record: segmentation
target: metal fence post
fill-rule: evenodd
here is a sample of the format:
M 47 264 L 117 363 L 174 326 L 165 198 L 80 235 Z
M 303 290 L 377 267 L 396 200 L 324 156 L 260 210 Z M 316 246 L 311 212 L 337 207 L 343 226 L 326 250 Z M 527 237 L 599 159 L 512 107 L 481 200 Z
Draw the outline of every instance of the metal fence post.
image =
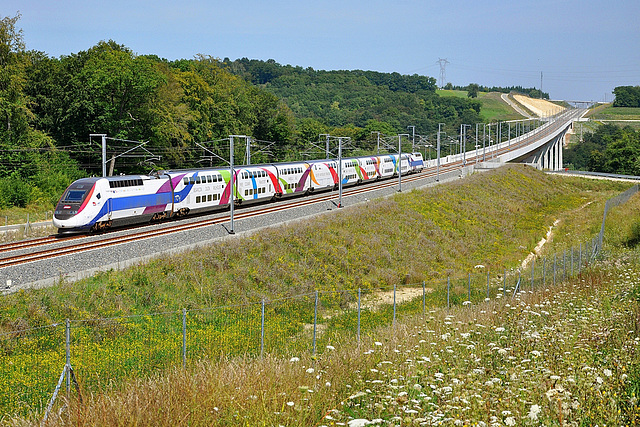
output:
M 563 252 L 563 281 L 566 280 L 566 247 Z
M 66 366 L 65 368 L 67 373 L 66 378 L 66 382 L 67 400 L 70 396 L 70 375 L 68 375 L 70 365 L 70 321 L 67 317 L 65 325 L 65 360 Z
M 468 301 L 471 302 L 471 273 L 469 273 L 468 278 Z
M 357 340 L 359 344 L 360 342 L 361 322 L 361 290 L 362 289 L 358 288 L 358 297 L 357 326 Z
M 396 319 L 396 284 L 394 284 L 393 299 L 393 325 L 395 325 Z
M 534 285 L 534 281 L 535 263 L 535 258 L 532 259 L 531 276 L 531 290 L 533 293 Z M 524 286 L 523 287 L 524 289 Z
M 554 253 L 554 257 L 553 272 L 553 284 L 555 288 L 556 282 L 556 272 L 557 258 L 557 254 Z
M 313 347 L 312 354 L 316 355 L 316 343 L 317 323 L 317 319 L 318 299 L 318 292 L 316 289 L 315 293 L 314 314 L 313 336 Z
M 423 318 L 426 317 L 426 285 L 424 279 L 422 283 L 423 305 Z
M 264 347 L 265 325 L 265 301 L 263 297 L 261 305 L 261 339 L 260 352 L 260 356 L 262 359 L 264 352 Z M 315 324 L 314 326 L 314 333 L 315 331 Z
M 448 275 L 447 280 L 447 307 L 449 310 L 450 306 L 450 278 Z
M 542 283 L 544 288 L 546 285 L 546 258 L 543 258 L 543 283 Z
M 182 355 L 183 369 L 186 369 L 186 313 L 187 313 L 185 308 L 183 308 L 182 313 Z
M 580 243 L 579 248 L 578 268 L 578 274 L 582 273 L 581 272 L 582 256 L 582 243 Z
M 490 292 L 489 288 L 490 286 L 490 277 L 488 269 L 487 270 L 487 298 L 491 297 L 490 296 L 489 294 Z
M 573 277 L 574 271 L 574 267 L 573 269 L 574 264 L 573 260 L 574 256 L 574 248 L 572 245 L 571 250 L 571 277 Z
M 503 278 L 503 297 L 506 296 L 506 277 L 507 271 L 505 268 Z

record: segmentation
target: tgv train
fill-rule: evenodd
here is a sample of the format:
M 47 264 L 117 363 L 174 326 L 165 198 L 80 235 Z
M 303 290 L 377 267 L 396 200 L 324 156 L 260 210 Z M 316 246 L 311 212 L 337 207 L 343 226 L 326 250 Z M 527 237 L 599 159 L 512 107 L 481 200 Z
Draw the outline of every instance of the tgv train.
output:
M 316 160 L 316 161 L 239 166 L 234 169 L 233 198 L 231 194 L 231 170 L 222 168 L 196 169 L 155 172 L 149 175 L 116 176 L 101 178 L 85 178 L 75 181 L 67 188 L 56 207 L 52 222 L 60 233 L 101 231 L 113 227 L 183 216 L 228 207 L 232 197 L 235 204 L 266 201 L 294 195 L 307 195 L 312 192 L 338 188 L 339 175 L 338 160 Z M 399 154 L 390 154 L 341 159 L 342 185 L 347 186 L 421 171 L 424 166 L 422 155 L 418 153 L 403 153 L 399 162 Z

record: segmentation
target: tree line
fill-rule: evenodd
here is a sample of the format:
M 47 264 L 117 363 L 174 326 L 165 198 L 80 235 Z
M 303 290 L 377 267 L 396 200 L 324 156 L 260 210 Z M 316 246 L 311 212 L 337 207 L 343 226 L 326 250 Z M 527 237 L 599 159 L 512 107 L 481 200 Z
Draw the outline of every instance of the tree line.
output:
M 321 139 L 320 134 L 352 137 L 352 149 L 363 152 L 375 147 L 373 132 L 392 134 L 407 132 L 407 126 L 414 125 L 417 132 L 433 132 L 440 121 L 455 129 L 462 123 L 481 123 L 479 101 L 436 96 L 434 77 L 367 71 L 324 71 L 279 64 L 272 60 L 222 60 L 206 55 L 171 61 L 152 55 L 137 55 L 131 49 L 112 40 L 99 42 L 88 50 L 52 58 L 45 53 L 26 49 L 17 16 L 0 18 L 0 207 L 38 203 L 53 204 L 69 182 L 81 176 L 102 173 L 101 144 L 90 134 L 106 134 L 109 138 L 109 155 L 130 147 L 133 141 L 146 141 L 145 149 L 156 155 L 153 164 L 139 164 L 139 159 L 121 158 L 115 164 L 114 173 L 145 173 L 151 168 L 193 167 L 202 164 L 203 154 L 228 158 L 228 142 L 222 140 L 233 134 L 250 135 L 258 144 L 270 147 L 251 156 L 253 163 L 302 158 L 310 143 Z M 207 146 L 206 154 L 197 144 Z
M 448 82 L 443 89 L 448 90 L 455 90 L 466 91 L 470 93 L 470 97 L 476 97 L 478 92 L 483 92 L 516 93 L 528 96 L 532 98 L 549 99 L 549 95 L 547 92 L 543 92 L 539 89 L 535 88 L 528 88 L 521 86 L 509 86 L 505 87 L 493 86 L 490 87 L 474 83 L 464 86 L 454 85 Z
M 603 124 L 592 133 L 585 133 L 583 142 L 574 144 L 565 149 L 564 160 L 566 166 L 574 169 L 617 174 L 640 176 L 640 130 L 634 130 L 631 126 L 620 127 L 613 124 Z
M 614 88 L 615 99 L 613 103 L 613 107 L 640 107 L 640 86 L 619 86 Z

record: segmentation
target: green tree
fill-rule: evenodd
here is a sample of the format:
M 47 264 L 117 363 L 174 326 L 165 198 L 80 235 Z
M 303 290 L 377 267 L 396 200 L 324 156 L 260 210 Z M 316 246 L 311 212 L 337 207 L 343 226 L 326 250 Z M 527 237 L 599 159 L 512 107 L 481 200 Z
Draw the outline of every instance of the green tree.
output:
M 475 83 L 471 83 L 473 84 L 469 84 L 467 88 L 467 97 L 470 98 L 477 98 L 479 91 L 479 85 Z

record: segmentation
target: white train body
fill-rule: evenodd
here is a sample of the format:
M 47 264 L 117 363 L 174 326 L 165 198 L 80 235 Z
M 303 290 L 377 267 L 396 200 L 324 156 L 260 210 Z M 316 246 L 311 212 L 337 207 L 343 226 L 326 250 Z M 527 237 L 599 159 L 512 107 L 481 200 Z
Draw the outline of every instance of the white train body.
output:
M 88 232 L 119 226 L 220 209 L 228 207 L 231 197 L 231 178 L 229 169 L 214 168 L 159 172 L 151 176 L 140 175 L 99 178 L 83 178 L 72 183 L 63 194 L 55 210 L 52 224 L 62 232 Z M 315 160 L 317 161 L 240 166 L 234 169 L 234 203 L 260 202 L 290 196 L 337 188 L 340 175 L 337 160 Z M 360 157 L 342 159 L 342 186 L 354 185 L 364 182 L 397 176 L 399 168 L 401 175 L 421 171 L 424 166 L 421 153 L 403 153 L 399 162 L 397 154 Z

